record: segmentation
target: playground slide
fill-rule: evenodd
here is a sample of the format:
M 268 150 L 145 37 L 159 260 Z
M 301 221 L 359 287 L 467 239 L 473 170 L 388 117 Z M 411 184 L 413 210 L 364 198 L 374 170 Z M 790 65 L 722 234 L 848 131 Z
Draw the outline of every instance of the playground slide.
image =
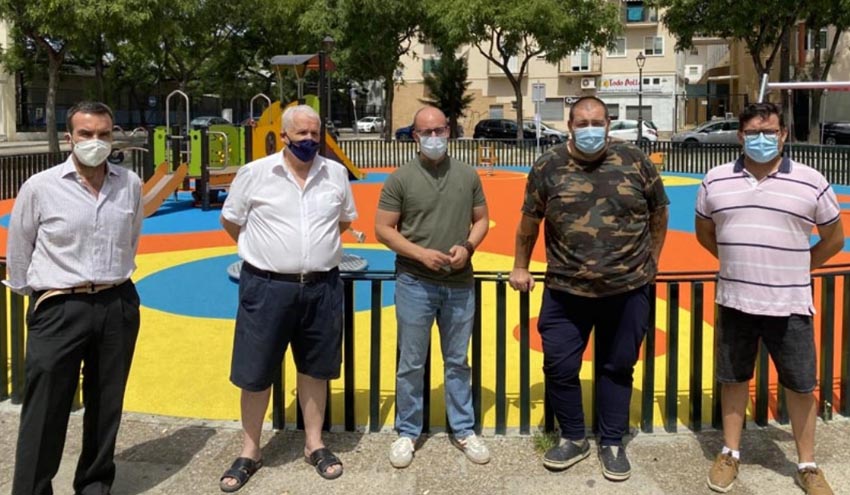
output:
M 152 215 L 169 195 L 176 191 L 183 181 L 188 172 L 188 168 L 187 164 L 180 164 L 174 172 L 168 174 L 169 162 L 163 162 L 157 168 L 153 176 L 142 185 L 144 218 Z

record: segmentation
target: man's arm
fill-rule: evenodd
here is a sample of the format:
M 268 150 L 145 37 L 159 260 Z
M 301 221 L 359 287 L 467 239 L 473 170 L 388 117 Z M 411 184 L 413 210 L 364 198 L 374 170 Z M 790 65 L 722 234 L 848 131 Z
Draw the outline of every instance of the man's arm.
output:
M 241 226 L 227 220 L 222 216 L 220 218 L 220 222 L 222 226 L 227 233 L 235 243 L 238 243 L 238 239 L 241 228 Z
M 659 266 L 660 255 L 664 244 L 668 227 L 669 211 L 668 207 L 664 206 L 653 211 L 650 215 L 649 222 L 651 242 L 652 255 L 656 265 Z
M 702 218 L 698 216 L 695 219 L 695 230 L 698 242 L 717 259 L 718 257 L 718 251 L 716 235 L 716 228 L 715 224 L 712 220 Z
M 531 256 L 539 234 L 541 219 L 522 214 L 517 230 L 515 241 L 515 253 L 514 266 L 509 279 L 509 283 L 513 289 L 523 291 L 531 291 L 535 283 L 528 269 L 531 260 Z
M 352 223 L 353 222 L 348 221 L 346 222 L 339 222 L 339 229 L 340 233 L 344 233 L 347 229 L 348 230 Z
M 820 239 L 811 249 L 811 269 L 819 268 L 842 249 L 844 245 L 844 238 L 842 222 L 841 219 L 828 225 L 818 226 L 818 232 Z
M 38 232 L 36 197 L 31 193 L 31 188 L 24 184 L 15 201 L 10 217 L 7 240 L 7 263 L 9 274 L 9 279 L 2 282 L 13 291 L 23 295 L 31 294 L 31 289 L 27 284 L 27 273 L 30 266 Z
M 477 248 L 483 240 L 489 229 L 489 215 L 487 206 L 485 205 L 474 207 L 472 213 L 472 225 L 468 237 L 460 242 L 467 241 L 472 245 L 473 250 Z M 456 245 L 451 248 L 449 253 L 452 259 L 451 264 L 454 269 L 459 269 L 464 267 L 469 261 L 472 254 L 463 245 Z
M 419 261 L 432 270 L 440 270 L 443 266 L 450 265 L 451 259 L 449 255 L 436 250 L 423 248 L 409 241 L 397 230 L 397 225 L 401 215 L 399 212 L 390 212 L 379 208 L 376 212 L 375 219 L 375 233 L 377 240 L 399 255 Z

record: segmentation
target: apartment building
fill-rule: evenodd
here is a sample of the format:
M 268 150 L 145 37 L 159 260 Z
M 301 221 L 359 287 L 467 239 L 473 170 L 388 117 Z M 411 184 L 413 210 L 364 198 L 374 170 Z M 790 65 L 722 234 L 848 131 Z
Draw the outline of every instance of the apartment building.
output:
M 624 31 L 612 50 L 579 50 L 555 64 L 548 63 L 541 57 L 529 61 L 527 72 L 522 84 L 524 119 L 534 119 L 535 105 L 532 100 L 532 85 L 545 84 L 545 101 L 538 106 L 542 121 L 566 130 L 570 105 L 576 98 L 586 95 L 595 95 L 606 101 L 611 118 L 636 119 L 640 113 L 644 119 L 653 121 L 663 135 L 668 135 L 681 127 L 686 112 L 681 104 L 685 92 L 684 55 L 674 50 L 675 40 L 660 21 L 656 10 L 645 5 L 642 0 L 622 0 L 621 8 Z M 516 118 L 514 91 L 502 69 L 490 62 L 473 46 L 463 46 L 455 55 L 468 59 L 470 89 L 475 99 L 463 122 L 465 135 L 470 136 L 476 123 L 483 118 Z M 402 59 L 403 69 L 397 74 L 393 113 L 396 126 L 407 125 L 425 93 L 423 78 L 439 60 L 440 55 L 429 45 L 414 44 L 411 54 Z M 641 52 L 645 56 L 643 68 L 638 67 L 637 57 Z M 511 60 L 512 68 L 518 68 L 520 60 Z
M 2 65 L 0 65 L 0 141 L 14 140 L 16 133 L 16 89 L 15 76 L 5 71 Z M 8 48 L 13 43 L 8 24 L 4 21 L 0 21 L 0 46 L 4 50 Z

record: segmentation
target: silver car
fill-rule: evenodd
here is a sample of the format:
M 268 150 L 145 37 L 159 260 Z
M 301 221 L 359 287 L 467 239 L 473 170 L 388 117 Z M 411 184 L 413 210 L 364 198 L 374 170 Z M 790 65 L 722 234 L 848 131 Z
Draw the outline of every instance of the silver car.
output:
M 676 133 L 671 137 L 671 141 L 675 143 L 680 143 L 684 146 L 689 147 L 694 147 L 704 144 L 739 144 L 737 135 L 739 124 L 738 119 L 709 120 L 692 130 Z

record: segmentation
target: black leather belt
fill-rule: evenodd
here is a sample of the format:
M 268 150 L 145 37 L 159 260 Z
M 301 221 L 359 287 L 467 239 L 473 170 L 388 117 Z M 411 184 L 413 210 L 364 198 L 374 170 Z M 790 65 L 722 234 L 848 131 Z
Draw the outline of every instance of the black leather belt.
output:
M 304 284 L 311 284 L 324 281 L 334 275 L 338 274 L 339 270 L 335 268 L 329 271 L 317 272 L 311 272 L 296 274 L 280 273 L 263 270 L 243 261 L 242 269 L 256 276 L 266 278 L 271 280 Z

